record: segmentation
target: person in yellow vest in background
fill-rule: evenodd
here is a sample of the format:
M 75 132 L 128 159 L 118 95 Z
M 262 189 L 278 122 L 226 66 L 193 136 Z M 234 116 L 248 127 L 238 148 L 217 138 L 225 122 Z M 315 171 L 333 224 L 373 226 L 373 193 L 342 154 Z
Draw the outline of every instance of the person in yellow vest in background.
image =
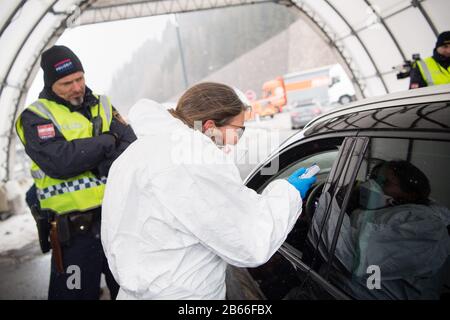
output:
M 437 42 L 432 56 L 416 62 L 411 70 L 410 77 L 410 89 L 435 85 L 448 84 L 450 83 L 450 31 L 445 31 L 438 36 Z
M 137 138 L 132 129 L 120 116 L 107 96 L 94 94 L 85 84 L 83 67 L 78 57 L 66 46 L 54 46 L 42 53 L 41 64 L 44 74 L 44 87 L 37 100 L 26 108 L 16 119 L 16 130 L 27 154 L 31 159 L 31 173 L 35 185 L 27 192 L 27 202 L 37 222 L 42 252 L 47 252 L 51 246 L 52 251 L 50 281 L 48 296 L 49 300 L 60 299 L 100 299 L 100 280 L 103 272 L 112 300 L 116 297 L 119 287 L 111 273 L 102 246 L 100 236 L 101 208 L 107 175 L 112 162 Z

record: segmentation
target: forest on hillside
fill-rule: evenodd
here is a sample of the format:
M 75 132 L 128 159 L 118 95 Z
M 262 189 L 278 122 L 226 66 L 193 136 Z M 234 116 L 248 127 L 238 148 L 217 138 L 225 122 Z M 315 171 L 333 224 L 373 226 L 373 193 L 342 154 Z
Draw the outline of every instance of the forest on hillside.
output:
M 174 21 L 166 24 L 161 40 L 153 39 L 146 41 L 141 48 L 134 53 L 130 62 L 126 64 L 118 71 L 113 80 L 109 91 L 113 95 L 115 104 L 127 109 L 139 98 L 148 98 L 161 102 L 166 101 L 184 90 L 186 86 L 182 71 L 180 42 L 184 58 L 188 86 L 197 82 L 284 30 L 298 18 L 296 14 L 280 5 L 268 3 L 257 5 L 252 5 L 187 13 L 177 15 L 178 31 Z

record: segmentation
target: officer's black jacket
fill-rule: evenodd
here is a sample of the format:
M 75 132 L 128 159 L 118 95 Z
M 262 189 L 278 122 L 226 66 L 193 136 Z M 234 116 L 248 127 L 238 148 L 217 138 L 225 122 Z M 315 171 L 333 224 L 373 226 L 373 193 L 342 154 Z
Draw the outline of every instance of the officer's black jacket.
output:
M 426 87 L 427 85 L 427 84 L 423 78 L 421 73 L 418 67 L 416 66 L 415 66 L 411 69 L 410 76 L 410 89 L 420 87 Z
M 47 139 L 40 139 L 37 127 L 41 125 L 51 124 L 52 122 L 37 115 L 31 111 L 25 110 L 22 114 L 22 123 L 26 142 L 25 147 L 25 151 L 32 160 L 36 162 L 41 169 L 48 175 L 54 178 L 61 179 L 66 179 L 80 174 L 89 170 L 100 176 L 107 176 L 110 167 L 112 163 L 132 142 L 136 140 L 136 135 L 130 126 L 122 123 L 113 117 L 110 128 L 110 132 L 116 133 L 119 138 L 118 144 L 113 135 L 105 134 L 90 138 L 78 139 L 67 141 L 59 130 L 54 126 L 55 137 Z M 87 118 L 91 120 L 90 107 L 98 103 L 98 99 L 93 95 L 91 90 L 87 86 L 83 104 L 79 107 L 75 109 L 70 103 L 60 98 L 49 88 L 44 88 L 39 97 L 57 102 L 66 106 L 73 112 L 79 112 Z

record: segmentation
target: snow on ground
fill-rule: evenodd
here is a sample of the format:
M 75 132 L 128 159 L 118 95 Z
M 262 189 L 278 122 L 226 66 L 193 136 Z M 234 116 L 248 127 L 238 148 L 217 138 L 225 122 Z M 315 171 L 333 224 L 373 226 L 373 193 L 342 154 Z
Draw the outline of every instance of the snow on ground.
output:
M 7 251 L 20 249 L 29 244 L 38 241 L 38 236 L 35 222 L 30 212 L 21 214 L 18 215 L 14 215 L 4 221 L 0 222 L 0 254 L 1 254 Z

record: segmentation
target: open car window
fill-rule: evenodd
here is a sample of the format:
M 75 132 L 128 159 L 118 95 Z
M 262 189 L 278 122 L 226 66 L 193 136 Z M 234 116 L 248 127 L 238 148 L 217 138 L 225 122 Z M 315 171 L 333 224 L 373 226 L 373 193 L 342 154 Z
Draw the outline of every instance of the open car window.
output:
M 324 139 L 298 145 L 282 153 L 279 157 L 280 169 L 276 174 L 266 178 L 257 190 L 259 193 L 263 191 L 269 183 L 277 179 L 286 179 L 296 170 L 301 167 L 309 167 L 316 163 L 321 169 L 317 175 L 317 181 L 312 187 L 306 198 L 303 201 L 303 206 L 302 213 L 295 226 L 288 236 L 286 242 L 293 248 L 299 251 L 300 256 L 307 250 L 306 243 L 307 235 L 311 225 L 311 217 L 314 213 L 316 206 L 316 201 L 320 196 L 320 190 L 328 179 L 331 171 L 335 167 L 344 138 L 334 138 L 330 139 Z M 312 245 L 308 248 L 313 251 Z M 311 253 L 306 253 L 306 256 L 311 255 Z
M 302 167 L 308 168 L 316 163 L 321 169 L 319 173 L 316 176 L 319 182 L 325 181 L 329 174 L 331 170 L 333 164 L 337 157 L 338 151 L 338 146 L 335 147 L 337 148 L 320 152 L 317 153 L 302 159 L 299 161 L 294 163 L 278 175 L 276 179 L 286 179 L 294 172 L 298 169 Z
M 307 145 L 299 145 L 285 152 L 279 156 L 279 169 L 277 173 L 266 178 L 257 189 L 257 193 L 261 193 L 266 188 L 269 183 L 277 179 L 287 179 L 293 172 L 301 167 L 307 168 L 316 163 L 321 168 L 320 172 L 316 175 L 318 182 L 324 182 L 327 178 L 336 159 L 343 139 L 334 139 L 329 141 L 317 142 L 313 142 Z
M 316 163 L 321 169 L 316 186 L 323 186 L 323 182 L 327 180 L 334 165 L 338 158 L 341 145 L 344 139 L 340 137 L 313 141 L 297 145 L 281 153 L 278 160 L 280 170 L 275 174 L 271 176 L 258 176 L 250 183 L 254 184 L 258 183 L 257 192 L 262 192 L 268 184 L 276 179 L 286 179 L 296 170 L 301 167 L 308 167 Z M 305 272 L 305 268 L 301 269 L 298 264 L 299 263 L 287 258 L 285 253 L 278 252 L 265 264 L 257 268 L 250 268 L 248 269 L 253 278 L 258 284 L 260 288 L 269 299 L 298 299 L 307 297 L 303 289 L 309 272 Z M 287 239 L 283 249 L 284 250 L 290 251 L 290 256 L 294 256 L 298 259 L 302 259 L 306 249 L 305 244 L 307 234 L 309 229 L 310 223 L 303 212 Z

